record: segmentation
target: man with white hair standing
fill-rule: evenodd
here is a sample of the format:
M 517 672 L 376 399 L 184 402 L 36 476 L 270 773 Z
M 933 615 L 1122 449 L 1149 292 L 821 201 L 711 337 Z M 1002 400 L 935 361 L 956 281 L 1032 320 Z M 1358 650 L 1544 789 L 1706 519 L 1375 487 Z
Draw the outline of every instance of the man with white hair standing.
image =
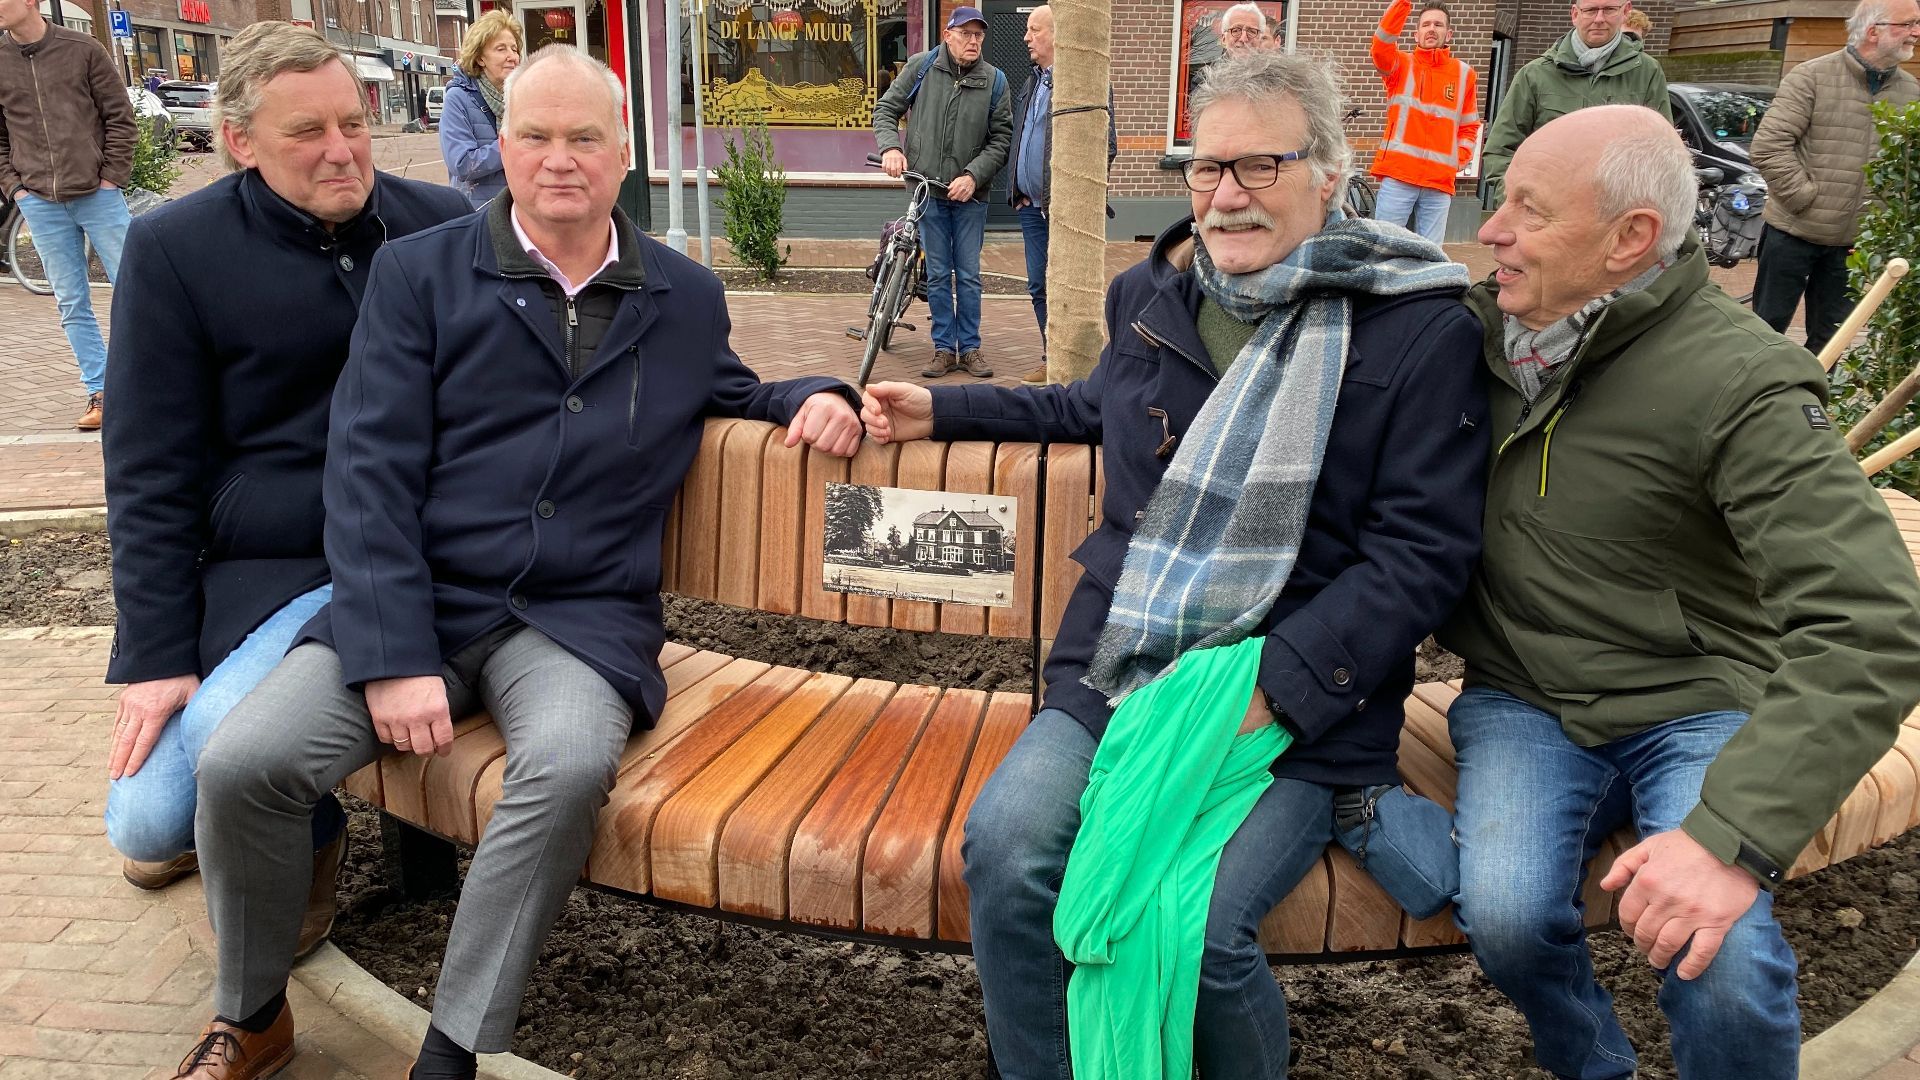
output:
M 1899 66 L 1912 58 L 1920 32 L 1920 6 L 1913 0 L 1861 0 L 1848 20 L 1849 42 L 1844 48 L 1795 66 L 1784 78 L 1751 143 L 1752 161 L 1769 186 L 1753 298 L 1754 311 L 1775 330 L 1785 332 L 1804 293 L 1808 350 L 1818 353 L 1850 310 L 1845 260 L 1857 235 L 1864 198 L 1864 167 L 1879 147 L 1871 106 L 1879 101 L 1902 107 L 1920 98 L 1920 82 Z
M 1274 43 L 1265 14 L 1255 2 L 1241 2 L 1227 9 L 1220 17 L 1219 33 L 1226 57 L 1231 58 L 1247 51 L 1272 47 Z
M 1504 203 L 1481 231 L 1498 269 L 1467 297 L 1484 324 L 1494 450 L 1489 467 L 1483 556 L 1466 598 L 1440 639 L 1467 660 L 1465 687 L 1448 717 L 1458 763 L 1459 918 L 1482 967 L 1529 1019 L 1538 1063 L 1555 1076 L 1596 1080 L 1633 1076 L 1636 1056 L 1593 973 L 1579 905 L 1583 868 L 1609 833 L 1631 824 L 1639 838 L 1600 883 L 1619 895 L 1620 925 L 1664 978 L 1660 996 L 1680 1077 L 1755 1080 L 1796 1076 L 1800 1039 L 1793 956 L 1771 911 L 1771 888 L 1892 741 L 1920 692 L 1920 584 L 1892 518 L 1823 412 L 1828 387 L 1814 360 L 1714 286 L 1690 226 L 1696 196 L 1689 154 L 1664 116 L 1637 106 L 1597 106 L 1554 120 L 1529 137 L 1512 160 Z
M 486 708 L 507 744 L 502 790 L 462 886 L 428 1030 L 411 1080 L 472 1080 L 477 1053 L 507 1050 L 531 967 L 582 868 L 631 726 L 651 727 L 663 708 L 660 530 L 711 414 L 789 423 L 789 442 L 849 457 L 861 440 L 851 389 L 824 377 L 763 385 L 731 350 L 723 290 L 714 275 L 642 234 L 614 207 L 628 158 L 620 83 L 602 64 L 567 46 L 548 46 L 508 77 L 501 147 L 508 188 L 482 212 L 390 243 L 375 256 L 349 359 L 334 393 L 323 491 L 333 595 L 284 659 L 226 719 L 200 757 L 196 835 L 218 949 L 214 1019 L 179 1073 L 204 1080 L 258 1080 L 292 1057 L 294 1024 L 284 995 L 310 869 L 306 840 L 311 806 L 345 777 L 391 749 L 420 756 L 449 752 L 454 718 Z

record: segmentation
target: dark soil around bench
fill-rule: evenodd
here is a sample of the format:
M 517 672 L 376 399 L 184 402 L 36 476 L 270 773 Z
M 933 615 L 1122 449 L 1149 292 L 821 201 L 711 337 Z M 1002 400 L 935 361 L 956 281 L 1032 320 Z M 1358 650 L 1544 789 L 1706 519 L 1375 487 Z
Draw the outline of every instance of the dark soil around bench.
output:
M 979 1077 L 986 1071 L 978 982 L 970 959 L 803 937 L 714 921 L 583 889 L 576 890 L 537 967 L 514 1050 L 524 1056 L 580 1078 Z M 1530 1045 L 1522 1019 L 1464 955 L 1422 959 L 1278 968 L 1288 993 L 1299 1060 L 1294 1076 L 1311 1079 L 1531 1077 Z M 1801 999 L 1808 1037 L 1838 1021 L 1885 984 L 1920 944 L 1920 832 L 1781 888 L 1776 908 L 1802 964 Z M 1026 690 L 1032 669 L 1027 643 L 848 627 L 669 598 L 669 633 L 683 643 L 812 669 L 994 690 Z M 422 1006 L 429 1005 L 454 901 L 403 902 L 383 884 L 377 813 L 357 804 L 335 940 L 361 965 Z M 113 622 L 106 540 L 98 534 L 42 534 L 0 546 L 0 626 L 107 625 Z M 1673 1076 L 1651 972 L 1621 935 L 1611 931 L 1595 936 L 1596 961 L 1651 1079 Z M 1422 680 L 1457 677 L 1458 660 L 1427 644 L 1418 660 Z

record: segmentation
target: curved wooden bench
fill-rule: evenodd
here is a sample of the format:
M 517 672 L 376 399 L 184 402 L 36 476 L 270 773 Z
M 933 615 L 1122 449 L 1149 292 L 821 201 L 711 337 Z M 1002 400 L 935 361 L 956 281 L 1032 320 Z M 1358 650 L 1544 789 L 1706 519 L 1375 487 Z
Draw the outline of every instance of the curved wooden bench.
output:
M 661 655 L 670 697 L 657 726 L 630 739 L 584 875 L 587 883 L 637 897 L 814 933 L 882 939 L 907 947 L 965 950 L 971 934 L 959 850 L 967 809 L 1032 715 L 1034 695 L 954 690 L 810 672 L 668 643 Z M 864 449 L 851 462 L 781 445 L 770 424 L 713 420 L 666 532 L 663 589 L 770 612 L 864 625 L 1033 640 L 1056 624 L 1079 571 L 1067 556 L 1094 526 L 1099 494 L 1098 451 L 1080 446 L 926 442 Z M 831 480 L 1019 497 L 1014 607 L 990 609 L 828 593 L 820 588 L 824 482 Z M 1263 920 L 1262 941 L 1276 960 L 1302 961 L 1463 947 L 1450 912 L 1421 921 L 1408 917 L 1337 847 Z M 500 792 L 505 746 L 488 717 L 461 720 L 448 757 L 390 756 L 349 778 L 346 788 L 404 822 L 456 843 L 476 844 Z M 1791 870 L 1806 874 L 1888 841 L 1920 822 L 1920 713 Z M 1408 787 L 1451 808 L 1457 772 L 1444 718 L 1458 688 L 1427 683 L 1409 697 L 1399 765 Z M 1609 839 L 1589 870 L 1584 896 L 1589 926 L 1611 923 L 1614 899 L 1596 884 L 1633 836 L 1625 831 Z M 1891 491 L 1886 496 L 1920 566 L 1920 503 Z

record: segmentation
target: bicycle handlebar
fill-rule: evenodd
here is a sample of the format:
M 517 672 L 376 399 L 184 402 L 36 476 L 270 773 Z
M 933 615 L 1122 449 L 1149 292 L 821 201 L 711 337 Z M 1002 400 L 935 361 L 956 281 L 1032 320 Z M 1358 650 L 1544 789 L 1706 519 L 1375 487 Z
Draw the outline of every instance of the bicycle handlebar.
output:
M 902 173 L 902 178 L 912 180 L 945 191 L 948 186 L 945 182 L 938 181 L 912 170 L 907 170 Z M 873 167 L 883 167 L 883 160 L 880 154 L 867 154 L 866 163 Z

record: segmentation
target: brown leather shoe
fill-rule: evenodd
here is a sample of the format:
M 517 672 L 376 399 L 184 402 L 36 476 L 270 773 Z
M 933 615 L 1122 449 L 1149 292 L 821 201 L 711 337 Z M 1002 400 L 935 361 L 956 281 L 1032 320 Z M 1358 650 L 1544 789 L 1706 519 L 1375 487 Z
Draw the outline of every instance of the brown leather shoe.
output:
M 81 418 L 76 421 L 75 428 L 82 431 L 97 431 L 101 428 L 103 420 L 103 393 L 94 393 L 89 396 L 87 407 Z
M 198 870 L 197 854 L 191 850 L 171 859 L 158 862 L 146 862 L 129 859 L 123 861 L 123 876 L 133 886 L 146 890 L 160 889 Z
M 177 1080 L 262 1080 L 279 1072 L 292 1058 L 295 1050 L 293 1021 L 290 1006 L 284 1006 L 273 1023 L 264 1033 L 252 1033 L 216 1018 L 204 1029 L 198 1042 L 182 1061 L 176 1074 Z
M 303 959 L 327 940 L 337 912 L 337 881 L 347 847 L 347 832 L 344 826 L 335 840 L 314 854 L 313 878 L 296 948 L 295 960 Z
M 959 361 L 954 351 L 943 349 L 937 349 L 931 366 L 920 373 L 922 377 L 928 379 L 936 379 L 959 370 Z
M 1026 373 L 1021 378 L 1021 382 L 1026 385 L 1046 385 L 1049 381 L 1047 367 L 1043 364 L 1042 366 Z
M 994 374 L 992 369 L 985 361 L 982 351 L 976 348 L 964 351 L 960 356 L 959 369 L 969 375 L 978 378 L 990 378 Z

